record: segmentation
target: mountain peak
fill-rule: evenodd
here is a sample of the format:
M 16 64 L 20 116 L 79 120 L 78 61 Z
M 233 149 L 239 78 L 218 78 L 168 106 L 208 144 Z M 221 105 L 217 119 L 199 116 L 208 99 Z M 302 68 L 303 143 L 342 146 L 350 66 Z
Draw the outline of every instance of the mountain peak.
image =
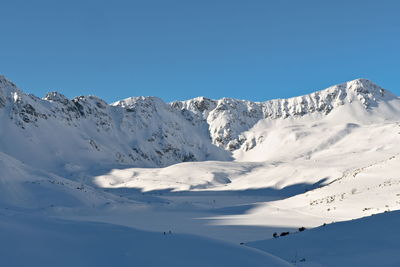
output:
M 356 78 L 356 79 L 348 81 L 347 83 L 359 83 L 369 85 L 367 84 L 372 84 L 377 85 L 374 82 L 366 78 Z
M 4 89 L 3 90 L 7 88 L 8 90 L 12 89 L 16 90 L 17 88 L 17 86 L 12 82 L 4 76 L 2 75 L 0 75 L 0 89 Z
M 158 104 L 165 105 L 165 102 L 161 99 L 157 97 L 153 96 L 139 96 L 135 97 L 131 97 L 124 99 L 118 101 L 111 104 L 113 106 L 119 106 L 125 108 L 130 108 L 137 105 L 142 105 L 146 103 L 146 104 L 151 105 L 156 105 L 156 103 Z
M 375 83 L 370 80 L 364 78 L 360 78 L 347 82 L 346 85 L 347 89 L 356 93 L 368 93 L 380 95 L 383 97 L 384 95 L 384 89 Z
M 47 93 L 43 100 L 45 100 L 53 102 L 59 102 L 65 104 L 67 104 L 69 101 L 69 99 L 64 95 L 58 92 L 55 91 Z
M 397 96 L 386 90 L 370 80 L 364 78 L 360 78 L 335 86 L 331 87 L 327 89 L 334 88 L 337 90 L 342 91 L 343 94 L 346 94 L 346 100 L 349 102 L 358 101 L 362 103 L 365 108 L 369 108 L 378 105 L 378 102 L 383 101 L 388 101 L 397 98 Z

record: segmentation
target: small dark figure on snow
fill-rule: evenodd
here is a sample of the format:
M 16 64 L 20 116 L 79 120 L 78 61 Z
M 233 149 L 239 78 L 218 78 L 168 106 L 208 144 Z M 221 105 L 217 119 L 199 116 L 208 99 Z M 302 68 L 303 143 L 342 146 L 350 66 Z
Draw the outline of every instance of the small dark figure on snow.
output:
M 297 230 L 300 232 L 302 232 L 303 231 L 307 229 L 305 227 L 301 227 Z
M 278 238 L 278 236 L 277 232 L 274 232 L 273 235 L 274 238 Z
M 282 232 L 280 235 L 280 236 L 284 236 L 289 235 L 289 232 Z

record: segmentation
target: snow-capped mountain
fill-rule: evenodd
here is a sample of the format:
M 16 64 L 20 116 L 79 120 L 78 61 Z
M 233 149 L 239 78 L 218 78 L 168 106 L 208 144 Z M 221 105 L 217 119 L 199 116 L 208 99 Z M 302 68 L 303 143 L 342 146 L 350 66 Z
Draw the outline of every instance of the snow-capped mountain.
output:
M 0 119 L 3 126 L 0 131 L 1 141 L 1 151 L 24 162 L 50 170 L 71 172 L 120 165 L 142 167 L 161 167 L 185 161 L 229 160 L 240 151 L 252 150 L 263 141 L 264 136 L 252 131 L 253 127 L 268 121 L 297 119 L 312 116 L 316 117 L 326 116 L 345 106 L 350 106 L 352 110 L 357 108 L 358 112 L 344 111 L 339 116 L 358 116 L 362 118 L 378 109 L 377 115 L 382 119 L 390 119 L 397 115 L 400 109 L 399 98 L 364 78 L 342 84 L 305 96 L 261 102 L 254 102 L 225 98 L 218 100 L 213 100 L 202 97 L 180 102 L 166 103 L 155 97 L 137 97 L 125 99 L 109 105 L 96 96 L 81 96 L 70 100 L 58 92 L 49 93 L 42 99 L 23 92 L 1 75 L 0 80 Z
M 181 102 L 176 102 L 172 103 L 173 107 L 181 110 L 183 115 L 192 121 L 199 122 L 207 122 L 211 138 L 216 145 L 232 151 L 238 149 L 246 140 L 242 133 L 248 130 L 258 122 L 263 119 L 273 120 L 277 119 L 296 118 L 313 114 L 327 115 L 337 108 L 350 103 L 355 106 L 363 106 L 366 112 L 381 104 L 385 105 L 397 97 L 367 79 L 358 79 L 352 81 L 331 87 L 308 95 L 286 99 L 280 99 L 263 102 L 254 102 L 225 98 L 218 100 L 212 100 L 203 97 Z M 399 110 L 398 99 L 396 100 L 396 110 Z M 387 116 L 387 113 L 380 115 Z
M 0 118 L 2 125 L 0 131 L 1 141 L 1 151 L 10 155 L 24 162 L 53 171 L 63 169 L 67 171 L 82 170 L 89 167 L 125 165 L 149 167 L 170 165 L 178 162 L 211 159 L 226 160 L 230 158 L 229 152 L 212 145 L 208 133 L 204 127 L 193 125 L 167 104 L 154 97 L 138 98 L 122 101 L 117 105 L 109 105 L 95 96 L 79 97 L 70 100 L 61 94 L 56 92 L 49 93 L 43 99 L 23 93 L 12 83 L 1 77 L 0 82 Z
M 143 260 L 140 256 L 153 254 L 152 248 L 163 250 L 172 245 L 195 251 L 211 246 L 217 253 L 224 251 L 238 253 L 238 258 L 225 257 L 223 253 L 216 256 L 219 261 L 213 263 L 239 264 L 248 261 L 249 255 L 256 260 L 254 266 L 273 262 L 274 266 L 288 266 L 285 262 L 238 245 L 245 242 L 271 238 L 275 231 L 290 231 L 302 227 L 313 228 L 323 224 L 354 219 L 378 213 L 400 209 L 399 187 L 400 159 L 400 98 L 366 79 L 359 79 L 338 85 L 304 96 L 260 102 L 255 102 L 226 98 L 214 100 L 203 97 L 167 103 L 156 97 L 133 97 L 109 104 L 95 96 L 81 96 L 70 100 L 60 93 L 52 92 L 41 98 L 22 92 L 15 84 L 0 75 L 0 217 L 0 231 L 10 233 L 6 236 L 10 243 L 18 244 L 21 229 L 32 229 L 20 235 L 29 238 L 43 236 L 48 243 L 38 247 L 42 254 L 50 250 L 59 234 L 66 229 L 73 234 L 74 242 L 102 243 L 90 232 L 92 227 L 100 229 L 101 237 L 112 241 L 115 231 L 159 243 L 145 248 L 128 240 L 126 244 L 138 252 L 125 252 L 125 245 L 112 248 L 113 257 L 129 265 L 133 258 Z M 208 240 L 203 244 L 202 238 L 181 236 L 180 234 L 194 234 L 237 244 L 233 246 Z M 262 242 L 261 249 L 269 252 L 274 240 Z M 281 256 L 287 260 L 292 261 L 295 247 Z M 0 252 L 1 258 L 12 261 L 14 257 Z M 324 251 L 304 258 L 315 260 Z M 98 251 L 85 249 L 89 256 Z M 181 262 L 190 262 L 190 257 L 183 257 Z M 78 249 L 76 255 L 86 260 Z M 59 248 L 72 247 L 68 242 Z M 308 247 L 312 252 L 317 244 Z M 213 266 L 207 259 L 204 265 Z M 55 229 L 53 235 L 47 228 Z M 11 246 L 10 251 L 19 251 Z

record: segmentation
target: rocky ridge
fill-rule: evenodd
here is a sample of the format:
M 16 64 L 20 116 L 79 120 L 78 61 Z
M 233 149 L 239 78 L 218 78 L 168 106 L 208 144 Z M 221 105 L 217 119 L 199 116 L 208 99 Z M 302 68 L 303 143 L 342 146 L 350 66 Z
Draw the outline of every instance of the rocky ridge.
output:
M 343 105 L 355 102 L 363 106 L 366 112 L 381 103 L 397 97 L 366 79 L 359 79 L 334 86 L 308 95 L 285 99 L 279 99 L 262 102 L 255 102 L 226 98 L 216 100 L 200 97 L 185 101 L 176 101 L 168 104 L 156 97 L 134 97 L 122 100 L 110 105 L 98 97 L 92 96 L 81 96 L 70 99 L 57 92 L 48 93 L 43 99 L 24 93 L 4 77 L 0 75 L 0 119 L 5 126 L 1 131 L 3 152 L 25 161 L 32 161 L 38 145 L 47 146 L 47 152 L 58 157 L 50 157 L 47 161 L 49 165 L 63 164 L 66 170 L 80 169 L 82 160 L 100 164 L 111 165 L 115 164 L 142 167 L 159 167 L 186 161 L 221 160 L 231 160 L 231 151 L 243 149 L 246 138 L 243 133 L 249 130 L 261 120 L 273 120 L 302 117 L 312 114 L 328 115 L 333 110 Z M 24 153 L 13 148 L 9 143 L 18 138 L 19 147 L 25 149 Z

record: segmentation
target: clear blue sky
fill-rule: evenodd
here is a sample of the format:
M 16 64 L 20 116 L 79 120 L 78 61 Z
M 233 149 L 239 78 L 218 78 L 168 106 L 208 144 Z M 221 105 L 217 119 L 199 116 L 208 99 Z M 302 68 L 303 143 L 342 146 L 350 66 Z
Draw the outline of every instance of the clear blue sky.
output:
M 2 0 L 0 8 L 0 73 L 17 83 L 25 91 L 42 97 L 48 91 L 58 90 L 69 97 L 80 95 L 94 94 L 110 102 L 131 96 L 146 95 L 158 96 L 167 101 L 182 100 L 202 95 L 212 98 L 231 97 L 258 101 L 301 95 L 345 81 L 361 77 L 368 78 L 400 96 L 400 1 L 378 0 L 325 0 L 246 0 L 203 0 L 83 1 Z

